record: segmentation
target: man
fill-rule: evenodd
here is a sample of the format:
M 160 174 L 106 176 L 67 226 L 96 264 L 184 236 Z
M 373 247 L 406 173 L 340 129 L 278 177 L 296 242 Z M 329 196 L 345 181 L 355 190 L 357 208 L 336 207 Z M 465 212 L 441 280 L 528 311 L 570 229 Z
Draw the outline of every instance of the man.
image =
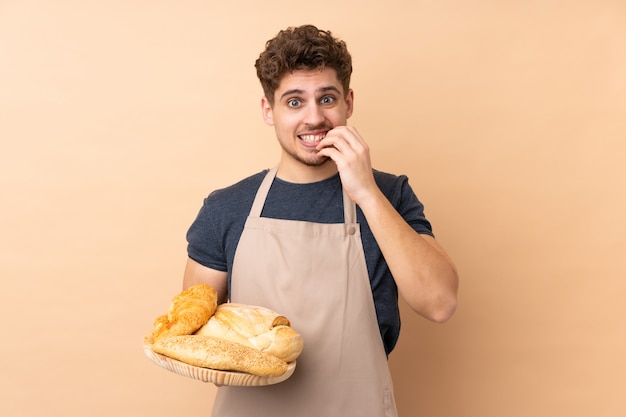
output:
M 288 317 L 304 338 L 304 348 L 291 379 L 268 387 L 220 387 L 214 409 L 213 416 L 392 416 L 397 415 L 387 359 L 399 336 L 398 290 L 414 311 L 435 322 L 445 322 L 455 311 L 458 280 L 454 264 L 433 236 L 431 226 L 423 214 L 423 207 L 409 186 L 407 178 L 372 170 L 368 146 L 355 128 L 346 124 L 353 112 L 354 94 L 350 88 L 351 58 L 344 42 L 310 25 L 284 30 L 266 44 L 255 65 L 264 93 L 261 103 L 264 122 L 273 127 L 282 150 L 278 165 L 209 195 L 188 233 L 188 259 L 183 284 L 185 288 L 203 281 L 217 289 L 219 300 L 266 306 Z

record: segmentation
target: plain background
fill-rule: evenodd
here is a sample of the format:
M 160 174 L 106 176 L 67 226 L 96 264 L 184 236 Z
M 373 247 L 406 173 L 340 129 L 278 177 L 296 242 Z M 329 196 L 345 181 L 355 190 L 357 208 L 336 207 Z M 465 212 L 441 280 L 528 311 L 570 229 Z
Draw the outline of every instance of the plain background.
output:
M 623 417 L 626 413 L 626 192 L 626 2 L 621 0 L 467 1 L 457 0 L 319 1 L 311 3 L 234 1 L 0 0 L 0 277 L 0 362 L 1 416 L 209 416 L 215 387 L 163 371 L 144 358 L 141 339 L 180 289 L 186 253 L 185 233 L 208 192 L 275 164 L 280 152 L 271 128 L 263 124 L 259 106 L 261 91 L 252 65 L 268 39 L 287 26 L 313 23 L 346 40 L 354 58 L 355 115 L 350 121 L 369 143 L 376 168 L 408 175 L 440 240 L 456 261 L 461 275 L 460 304 L 455 317 L 445 325 L 432 324 L 404 310 L 401 341 L 390 359 L 401 416 L 510 417 Z

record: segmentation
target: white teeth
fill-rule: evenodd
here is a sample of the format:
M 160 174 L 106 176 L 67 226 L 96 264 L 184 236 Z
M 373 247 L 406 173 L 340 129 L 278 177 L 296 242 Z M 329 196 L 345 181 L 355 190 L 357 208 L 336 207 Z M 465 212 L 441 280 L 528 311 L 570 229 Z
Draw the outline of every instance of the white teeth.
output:
M 305 142 L 312 142 L 321 141 L 325 136 L 325 134 L 320 134 L 322 135 L 300 135 L 299 138 Z

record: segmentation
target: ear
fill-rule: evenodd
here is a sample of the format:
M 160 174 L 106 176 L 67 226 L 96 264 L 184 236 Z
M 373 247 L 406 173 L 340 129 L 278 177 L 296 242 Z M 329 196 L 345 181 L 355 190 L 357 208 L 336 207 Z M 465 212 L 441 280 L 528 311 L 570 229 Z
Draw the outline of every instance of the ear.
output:
M 273 113 L 271 104 L 270 104 L 268 99 L 264 96 L 263 96 L 261 100 L 261 104 L 262 116 L 265 123 L 271 126 L 275 125 L 274 124 L 273 119 Z
M 353 112 L 354 106 L 354 93 L 352 89 L 351 88 L 348 92 L 346 99 L 347 108 L 346 119 L 350 118 Z

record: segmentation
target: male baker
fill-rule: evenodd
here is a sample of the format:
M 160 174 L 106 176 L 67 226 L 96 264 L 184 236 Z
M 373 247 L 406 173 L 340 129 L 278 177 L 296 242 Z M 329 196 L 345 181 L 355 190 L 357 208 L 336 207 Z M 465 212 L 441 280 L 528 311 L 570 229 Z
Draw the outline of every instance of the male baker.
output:
M 263 121 L 274 128 L 282 152 L 277 165 L 210 194 L 187 233 L 189 258 L 185 270 L 183 287 L 205 282 L 217 289 L 219 300 L 263 306 L 285 315 L 304 339 L 304 348 L 292 377 L 281 383 L 263 387 L 219 387 L 213 413 L 217 417 L 265 416 L 270 417 L 397 416 L 387 358 L 399 337 L 398 291 L 413 310 L 431 321 L 444 322 L 455 312 L 458 277 L 454 264 L 436 240 L 422 206 L 405 177 L 373 170 L 368 146 L 355 127 L 346 125 L 353 112 L 354 96 L 350 84 L 353 62 L 344 42 L 310 24 L 281 31 L 266 44 L 255 65 L 263 90 L 261 105 Z

